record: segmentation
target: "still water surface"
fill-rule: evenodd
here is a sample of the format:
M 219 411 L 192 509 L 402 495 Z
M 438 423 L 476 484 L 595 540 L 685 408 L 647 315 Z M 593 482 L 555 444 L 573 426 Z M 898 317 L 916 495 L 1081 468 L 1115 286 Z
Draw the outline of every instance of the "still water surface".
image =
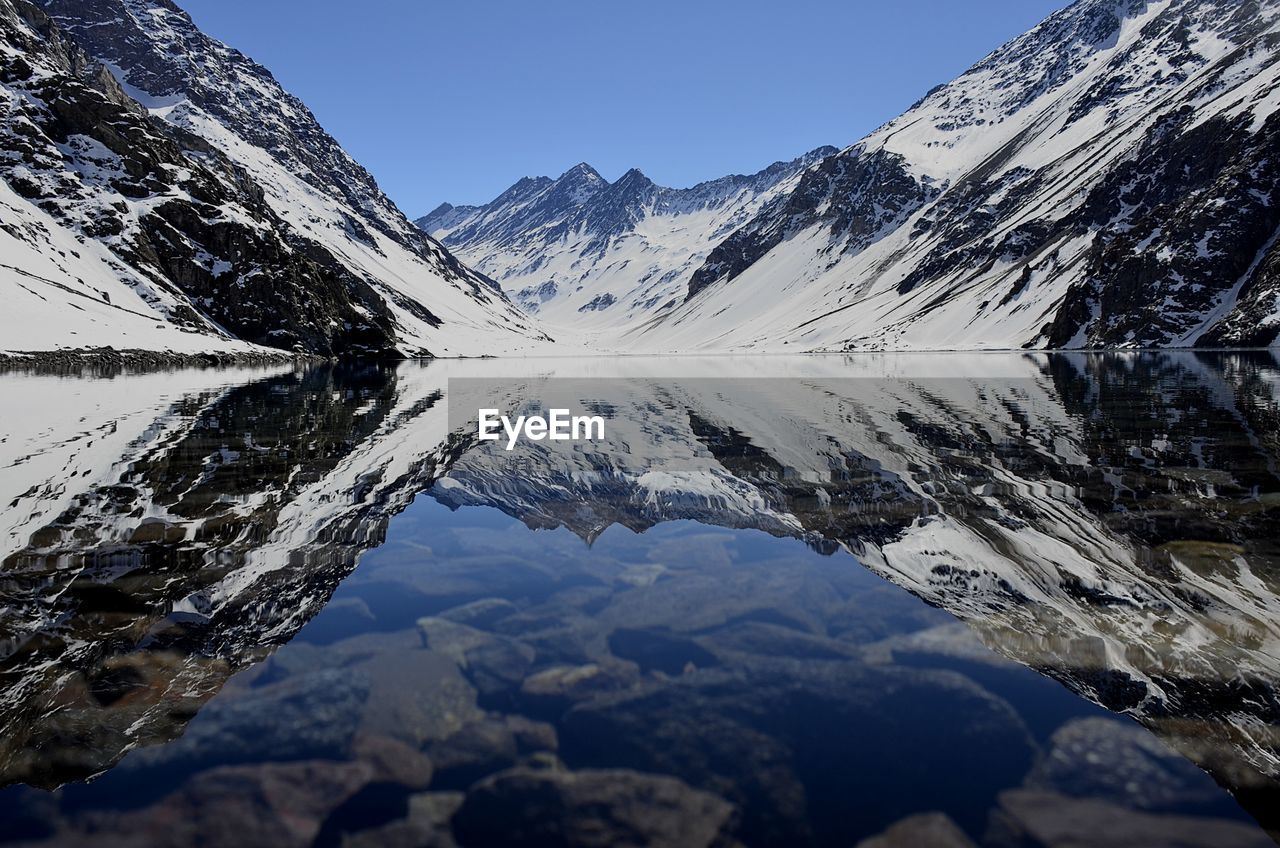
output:
M 909 845 L 1270 845 L 1280 826 L 1280 364 L 1271 354 L 1084 354 L 473 362 L 119 375 L 0 375 L 0 544 L 0 841 L 36 845 Z M 514 411 L 566 405 L 606 417 L 606 440 L 588 444 L 525 443 L 512 452 L 474 438 L 480 401 Z

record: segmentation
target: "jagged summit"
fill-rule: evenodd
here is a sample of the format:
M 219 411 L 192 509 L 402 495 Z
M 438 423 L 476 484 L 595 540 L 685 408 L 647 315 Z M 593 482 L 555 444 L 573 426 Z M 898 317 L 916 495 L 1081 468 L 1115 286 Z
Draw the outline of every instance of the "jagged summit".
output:
M 587 202 L 597 193 L 610 184 L 588 165 L 582 163 L 567 170 L 549 186 L 544 202 L 565 208 L 574 208 Z
M 615 192 L 628 192 L 645 191 L 656 188 L 658 186 L 638 168 L 631 168 L 622 175 L 611 187 Z
M 566 170 L 556 181 L 575 180 L 580 180 L 592 182 L 607 182 L 599 173 L 599 172 L 586 162 L 580 162 Z
M 681 189 L 659 186 L 636 167 L 609 183 L 587 163 L 579 163 L 557 178 L 524 178 L 484 206 L 438 210 L 414 222 L 464 256 L 470 264 L 497 280 L 523 308 L 545 320 L 593 329 L 641 322 L 681 301 L 688 274 L 729 230 L 741 223 L 812 164 L 838 151 L 825 146 L 789 162 L 776 162 L 756 174 L 726 176 Z

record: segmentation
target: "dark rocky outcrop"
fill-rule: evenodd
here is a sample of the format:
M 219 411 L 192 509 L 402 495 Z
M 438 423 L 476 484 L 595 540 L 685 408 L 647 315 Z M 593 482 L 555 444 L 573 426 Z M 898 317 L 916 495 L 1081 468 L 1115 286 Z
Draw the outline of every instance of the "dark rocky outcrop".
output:
M 902 224 L 911 214 L 935 197 L 938 189 L 915 178 L 906 169 L 902 157 L 882 150 L 869 152 L 856 148 L 827 157 L 804 174 L 796 188 L 761 211 L 756 218 L 716 247 L 690 279 L 686 301 L 713 283 L 733 279 L 786 239 L 815 225 L 829 229 L 832 248 L 850 252 L 861 250 Z
M 1252 116 L 1235 120 L 1215 119 L 1190 127 L 1184 126 L 1194 117 L 1189 109 L 1155 128 L 1133 158 L 1110 174 L 1093 190 L 1076 218 L 1078 231 L 1093 233 L 1085 273 L 1086 282 L 1071 290 L 1046 334 L 1049 345 L 1062 348 L 1078 341 L 1092 347 L 1160 345 L 1205 330 L 1195 341 L 1200 347 L 1267 347 L 1280 338 L 1280 322 L 1271 320 L 1280 291 L 1274 274 L 1280 260 L 1276 237 L 1280 230 L 1280 206 L 1270 200 L 1280 196 L 1280 162 L 1274 153 L 1280 144 L 1280 115 L 1271 115 L 1257 131 L 1250 128 Z

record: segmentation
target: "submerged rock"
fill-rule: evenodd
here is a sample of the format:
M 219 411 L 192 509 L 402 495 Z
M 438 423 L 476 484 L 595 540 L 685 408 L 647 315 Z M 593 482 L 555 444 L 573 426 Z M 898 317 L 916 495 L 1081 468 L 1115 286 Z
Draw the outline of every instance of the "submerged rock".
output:
M 447 738 L 431 745 L 430 755 L 436 769 L 436 776 L 432 786 L 436 789 L 464 789 L 488 775 L 513 767 L 527 756 L 541 752 L 553 753 L 559 748 L 555 727 L 518 716 L 504 716 L 478 720 L 465 726 Z
M 1186 809 L 1190 806 L 1220 804 L 1226 800 L 1211 779 L 1185 758 L 1173 752 L 1151 733 L 1138 725 L 1107 718 L 1088 718 L 1070 722 L 1053 734 L 1050 749 L 1029 775 L 1026 786 L 1080 798 L 1095 798 L 1142 810 Z
M 893 825 L 882 833 L 858 843 L 857 848 L 932 848 L 975 848 L 975 844 L 949 817 L 941 813 L 925 813 L 906 818 Z
M 516 769 L 495 775 L 473 789 L 453 819 L 454 831 L 462 845 L 540 846 L 619 848 L 662 845 L 705 846 L 724 844 L 724 832 L 733 819 L 734 809 L 727 801 L 707 792 L 696 790 L 677 779 L 627 770 L 539 771 Z
M 457 845 L 450 826 L 450 819 L 466 797 L 461 792 L 429 792 L 409 796 L 404 802 L 405 812 L 403 817 L 382 825 L 341 832 L 338 836 L 338 843 L 344 848 L 453 848 Z M 324 848 L 317 839 L 316 848 Z
M 990 845 L 1023 848 L 1128 848 L 1141 845 L 1160 846 L 1164 848 L 1274 848 L 1274 842 L 1259 828 L 1242 822 L 1173 815 L 1158 815 L 1132 811 L 1117 805 L 1094 799 L 1072 799 L 1054 793 L 1018 790 L 1002 794 L 985 841 Z
M 1006 703 L 962 676 L 950 672 L 870 667 L 847 661 L 788 661 L 759 657 L 746 669 L 712 669 L 649 683 L 632 692 L 598 698 L 571 709 L 560 724 L 562 757 L 573 767 L 619 766 L 673 775 L 698 788 L 717 793 L 742 808 L 744 830 L 756 843 L 847 842 L 922 810 L 946 809 L 965 825 L 977 829 L 1000 790 L 1017 786 L 1034 761 L 1034 744 L 1023 722 Z M 916 760 L 901 747 L 910 738 L 912 751 L 929 753 Z
M 368 768 L 360 764 L 318 761 L 218 767 L 200 774 L 153 806 L 125 814 L 105 813 L 90 818 L 86 832 L 68 832 L 52 843 L 69 845 L 108 844 L 143 844 L 157 848 L 183 848 L 197 844 L 209 848 L 244 848 L 249 834 L 253 844 L 295 848 L 310 847 L 330 811 L 358 792 L 371 778 Z
M 211 702 L 189 726 L 183 736 L 168 745 L 140 749 L 113 770 L 106 780 L 134 804 L 142 794 L 166 792 L 178 781 L 194 773 L 220 766 L 259 762 L 267 750 L 274 760 L 280 761 L 346 757 L 357 730 L 368 692 L 368 681 L 358 675 L 331 669 L 284 682 L 278 685 Z

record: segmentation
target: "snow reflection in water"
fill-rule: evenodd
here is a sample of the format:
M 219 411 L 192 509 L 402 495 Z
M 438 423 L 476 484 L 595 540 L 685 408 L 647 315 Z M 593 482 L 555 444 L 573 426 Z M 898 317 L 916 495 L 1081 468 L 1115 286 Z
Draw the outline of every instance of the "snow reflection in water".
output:
M 907 843 L 1068 844 L 1073 840 L 1220 845 L 1265 843 L 1277 806 L 1277 454 L 1280 368 L 1268 354 L 1138 354 L 408 363 L 397 368 L 337 366 L 279 373 L 207 371 L 85 379 L 8 375 L 0 383 L 17 410 L 0 448 L 6 503 L 0 674 L 0 770 L 8 837 L 58 844 L 140 837 L 159 844 L 251 840 L 274 844 L 507 844 L 548 831 L 574 842 L 851 844 L 886 830 Z M 526 443 L 511 453 L 474 440 L 475 393 L 511 407 L 563 398 L 609 414 L 608 440 L 593 445 Z M 73 417 L 40 411 L 68 394 Z

